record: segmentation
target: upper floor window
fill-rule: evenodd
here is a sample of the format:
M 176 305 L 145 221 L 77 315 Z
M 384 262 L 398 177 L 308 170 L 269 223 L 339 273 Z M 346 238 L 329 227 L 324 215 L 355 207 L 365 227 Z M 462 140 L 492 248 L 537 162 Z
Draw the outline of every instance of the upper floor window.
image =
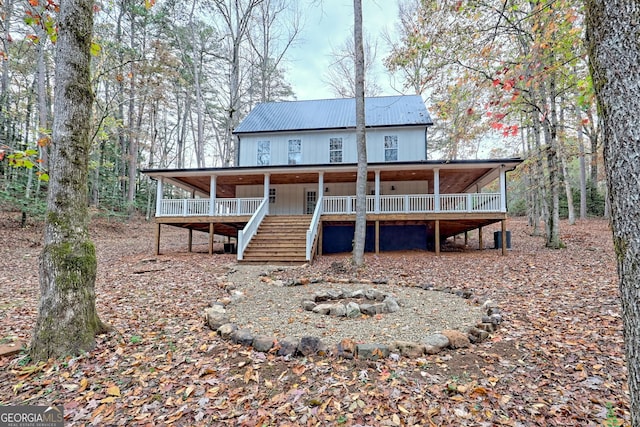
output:
M 274 188 L 269 188 L 269 203 L 272 204 L 276 202 L 276 189 Z
M 260 166 L 265 165 L 269 165 L 271 157 L 270 146 L 270 141 L 258 141 L 257 154 L 257 165 Z
M 329 150 L 329 159 L 330 163 L 341 163 L 343 160 L 343 143 L 342 138 L 329 138 L 330 145 Z
M 301 149 L 301 139 L 292 139 L 288 141 L 288 164 L 292 165 L 296 164 L 300 164 L 302 162 Z
M 398 161 L 398 140 L 396 135 L 389 135 L 384 137 L 384 158 L 386 162 L 393 161 Z

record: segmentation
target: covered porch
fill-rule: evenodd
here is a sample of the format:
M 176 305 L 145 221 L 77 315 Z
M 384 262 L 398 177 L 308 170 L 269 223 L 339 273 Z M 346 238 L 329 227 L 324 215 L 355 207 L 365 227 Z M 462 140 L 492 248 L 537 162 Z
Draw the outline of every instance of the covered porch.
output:
M 238 260 L 242 260 L 244 251 L 267 215 L 309 215 L 309 227 L 307 234 L 306 259 L 311 260 L 314 254 L 322 252 L 322 231 L 325 226 L 355 222 L 356 199 L 355 190 L 357 165 L 311 165 L 296 165 L 283 167 L 217 168 L 190 170 L 149 170 L 144 172 L 157 180 L 156 214 L 158 254 L 160 226 L 164 224 L 208 232 L 212 243 L 214 234 L 237 238 Z M 366 199 L 367 219 L 375 236 L 375 241 L 379 243 L 380 227 L 386 224 L 400 224 L 421 223 L 435 235 L 434 249 L 438 254 L 441 238 L 475 229 L 500 221 L 506 221 L 506 174 L 520 163 L 521 159 L 500 159 L 483 161 L 434 161 L 372 164 L 368 166 L 367 195 Z M 186 191 L 189 196 L 176 198 L 166 190 L 168 184 Z M 375 251 L 380 251 L 380 244 L 375 243 Z

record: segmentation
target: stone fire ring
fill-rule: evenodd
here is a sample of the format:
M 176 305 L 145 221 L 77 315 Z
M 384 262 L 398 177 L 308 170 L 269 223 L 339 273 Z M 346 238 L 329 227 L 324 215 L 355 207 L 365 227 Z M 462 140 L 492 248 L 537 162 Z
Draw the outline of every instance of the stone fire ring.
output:
M 481 304 L 484 314 L 480 320 L 463 331 L 447 330 L 427 336 L 422 342 L 413 342 L 397 341 L 389 345 L 374 343 L 364 343 L 358 344 L 349 339 L 343 339 L 331 348 L 318 337 L 310 336 L 278 339 L 265 335 L 254 335 L 249 329 L 242 329 L 229 321 L 224 302 L 215 303 L 205 309 L 205 323 L 221 337 L 234 343 L 251 347 L 256 351 L 288 357 L 302 356 L 307 357 L 317 355 L 323 356 L 332 355 L 349 359 L 354 358 L 375 360 L 381 358 L 402 356 L 413 358 L 436 354 L 448 349 L 464 348 L 483 341 L 496 331 L 503 320 L 500 308 L 496 303 L 488 299 L 483 302 L 480 298 L 473 298 L 474 303 Z M 338 316 L 376 315 L 401 309 L 393 295 L 373 289 L 354 291 L 350 293 L 343 291 L 331 291 L 316 293 L 312 297 L 302 302 L 303 308 L 317 313 Z M 472 299 L 471 292 L 448 288 L 439 288 L 430 284 L 420 286 L 423 290 L 447 292 L 466 299 Z M 342 299 L 362 300 L 363 304 L 350 301 L 346 304 L 333 302 Z

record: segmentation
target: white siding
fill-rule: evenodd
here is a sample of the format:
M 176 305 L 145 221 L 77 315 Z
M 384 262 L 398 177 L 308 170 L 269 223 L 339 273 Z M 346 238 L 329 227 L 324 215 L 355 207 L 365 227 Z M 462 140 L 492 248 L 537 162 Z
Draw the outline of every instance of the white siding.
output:
M 251 135 L 242 135 L 240 139 L 240 153 L 239 166 L 257 166 L 257 142 L 263 140 L 271 141 L 271 165 L 288 165 L 288 140 L 293 139 L 300 139 L 302 143 L 302 164 L 329 164 L 329 138 L 343 138 L 343 163 L 357 163 L 357 154 L 355 134 L 354 130 L 337 130 L 333 131 L 326 131 L 287 133 L 278 133 Z M 398 139 L 398 161 L 417 161 L 426 160 L 425 137 L 425 127 L 412 127 L 410 128 L 380 128 L 367 130 L 367 151 L 368 161 L 372 163 L 384 162 L 384 135 L 396 135 Z
M 317 184 L 309 184 L 272 185 L 269 187 L 276 190 L 276 200 L 274 204 L 270 204 L 269 209 L 269 214 L 274 215 L 297 215 L 304 214 L 304 207 L 306 191 L 310 190 L 315 191 L 320 191 Z M 386 181 L 381 183 L 381 195 L 406 194 L 428 194 L 428 181 L 394 182 Z M 324 195 L 329 196 L 355 196 L 356 192 L 356 187 L 355 183 L 338 183 L 326 184 L 322 190 Z M 236 187 L 236 197 L 243 198 L 262 197 L 264 193 L 262 185 L 245 185 Z M 367 194 L 370 196 L 375 189 L 375 182 L 369 181 L 367 187 Z M 393 185 L 396 190 L 390 190 Z M 319 192 L 316 196 L 320 197 Z

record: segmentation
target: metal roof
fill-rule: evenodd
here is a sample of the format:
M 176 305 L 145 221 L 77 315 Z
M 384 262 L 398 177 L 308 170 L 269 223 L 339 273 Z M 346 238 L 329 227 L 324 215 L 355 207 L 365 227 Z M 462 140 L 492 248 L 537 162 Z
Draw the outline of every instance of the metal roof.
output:
M 333 99 L 279 102 L 261 103 L 255 106 L 242 122 L 234 130 L 234 134 L 287 131 L 355 128 L 355 98 L 350 98 Z M 398 96 L 372 97 L 365 99 L 365 118 L 367 127 L 412 126 L 425 126 L 434 124 L 420 95 L 402 95 Z

